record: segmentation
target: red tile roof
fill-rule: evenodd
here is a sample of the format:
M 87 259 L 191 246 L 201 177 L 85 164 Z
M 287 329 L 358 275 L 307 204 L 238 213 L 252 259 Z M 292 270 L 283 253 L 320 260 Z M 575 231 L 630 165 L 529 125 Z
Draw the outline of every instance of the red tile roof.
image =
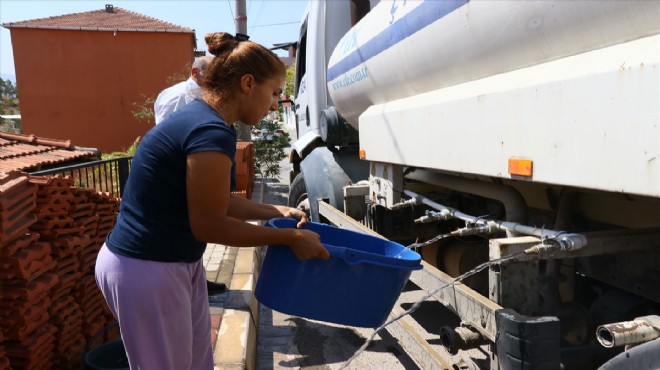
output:
M 195 33 L 194 29 L 180 26 L 117 7 L 111 7 L 110 12 L 105 9 L 30 20 L 6 23 L 2 25 L 7 28 L 36 28 L 70 30 L 100 30 L 135 31 L 168 32 Z
M 70 165 L 76 163 L 88 161 L 92 161 L 100 159 L 100 154 L 98 150 L 92 149 L 79 148 L 72 145 L 70 141 L 41 138 L 34 135 L 29 135 L 13 134 L 0 131 L 0 171 L 6 171 L 17 170 L 29 172 L 52 167 Z

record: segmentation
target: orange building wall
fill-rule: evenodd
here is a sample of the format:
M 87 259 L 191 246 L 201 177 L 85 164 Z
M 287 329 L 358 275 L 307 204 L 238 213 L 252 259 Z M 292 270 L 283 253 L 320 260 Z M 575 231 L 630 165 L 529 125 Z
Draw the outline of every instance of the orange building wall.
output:
M 24 133 L 45 137 L 71 140 L 75 145 L 100 149 L 104 153 L 123 150 L 129 147 L 138 136 L 142 136 L 154 125 L 136 120 L 133 116 L 134 102 L 144 102 L 143 94 L 148 96 L 155 95 L 169 85 L 167 77 L 184 73 L 184 65 L 192 63 L 195 44 L 194 35 L 190 33 L 86 31 L 11 28 L 11 34 L 22 123 Z

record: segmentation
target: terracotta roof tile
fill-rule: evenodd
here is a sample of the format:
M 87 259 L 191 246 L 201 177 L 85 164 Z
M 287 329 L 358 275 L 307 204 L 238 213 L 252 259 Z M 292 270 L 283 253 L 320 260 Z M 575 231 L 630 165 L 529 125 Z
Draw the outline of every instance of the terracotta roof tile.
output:
M 39 170 L 44 167 L 63 166 L 68 165 L 82 161 L 91 161 L 101 159 L 98 150 L 92 149 L 83 149 L 73 146 L 69 140 L 59 140 L 43 138 L 32 135 L 13 134 L 0 131 L 0 171 L 9 171 L 16 170 L 29 172 Z
M 171 32 L 190 33 L 194 33 L 194 29 L 180 26 L 121 8 L 113 6 L 111 11 L 106 11 L 106 9 L 56 16 L 8 23 L 2 25 L 7 28 L 38 28 L 72 30 L 106 30 L 129 31 Z

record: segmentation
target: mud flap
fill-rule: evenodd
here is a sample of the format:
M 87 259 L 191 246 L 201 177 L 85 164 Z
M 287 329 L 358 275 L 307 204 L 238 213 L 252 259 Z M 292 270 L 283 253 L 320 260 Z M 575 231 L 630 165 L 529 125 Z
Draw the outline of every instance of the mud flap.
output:
M 510 309 L 504 309 L 496 312 L 496 323 L 497 327 L 496 350 L 500 369 L 513 370 L 556 370 L 560 368 L 560 320 L 556 317 L 530 317 L 521 315 Z

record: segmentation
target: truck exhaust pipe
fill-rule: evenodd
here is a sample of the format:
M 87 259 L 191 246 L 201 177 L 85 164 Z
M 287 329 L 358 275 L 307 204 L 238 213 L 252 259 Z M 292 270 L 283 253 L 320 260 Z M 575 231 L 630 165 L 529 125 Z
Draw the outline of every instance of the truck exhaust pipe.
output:
M 627 346 L 640 344 L 660 337 L 660 316 L 654 315 L 650 315 L 637 318 L 631 321 L 608 324 L 599 326 L 596 331 L 596 335 L 598 340 L 602 346 L 609 348 L 626 345 Z

